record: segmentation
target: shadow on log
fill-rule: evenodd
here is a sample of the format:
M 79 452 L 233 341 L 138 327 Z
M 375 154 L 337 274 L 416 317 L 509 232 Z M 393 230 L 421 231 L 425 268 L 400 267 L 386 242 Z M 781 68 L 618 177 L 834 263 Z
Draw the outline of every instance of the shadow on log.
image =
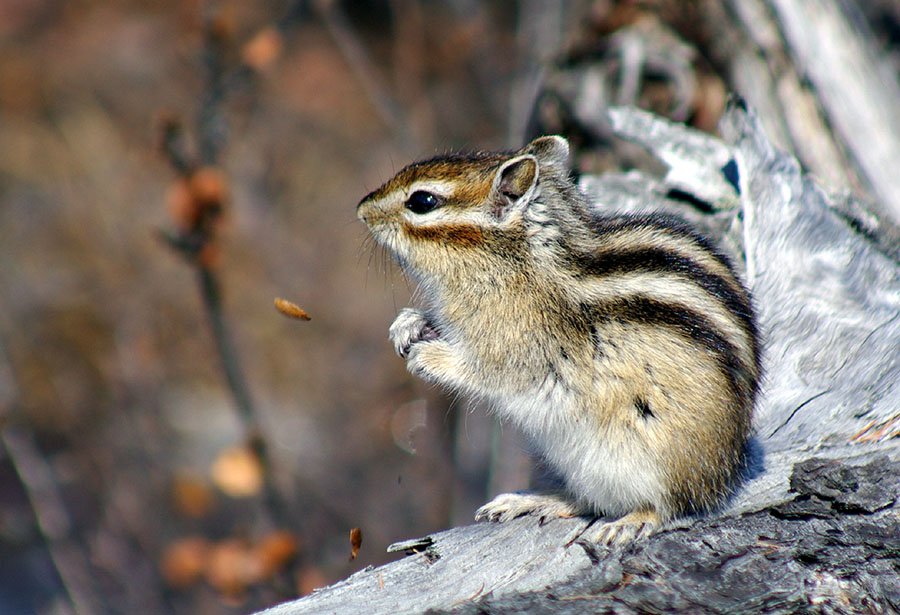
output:
M 753 611 L 900 612 L 900 587 L 897 582 L 900 557 L 900 271 L 898 231 L 849 196 L 826 193 L 802 173 L 795 159 L 775 150 L 763 134 L 753 113 L 740 102 L 731 105 L 722 123 L 723 142 L 634 109 L 613 109 L 610 116 L 617 135 L 641 143 L 670 167 L 662 181 L 636 172 L 583 179 L 583 187 L 603 209 L 677 211 L 719 239 L 740 265 L 754 295 L 765 340 L 765 382 L 755 418 L 758 470 L 722 512 L 699 519 L 686 519 L 638 544 L 613 549 L 577 542 L 565 545 L 565 537 L 589 522 L 583 519 L 555 520 L 542 526 L 532 517 L 501 524 L 482 523 L 434 534 L 408 557 L 379 568 L 366 569 L 337 584 L 266 611 L 270 615 L 339 612 L 420 612 L 426 610 L 465 612 L 584 612 Z

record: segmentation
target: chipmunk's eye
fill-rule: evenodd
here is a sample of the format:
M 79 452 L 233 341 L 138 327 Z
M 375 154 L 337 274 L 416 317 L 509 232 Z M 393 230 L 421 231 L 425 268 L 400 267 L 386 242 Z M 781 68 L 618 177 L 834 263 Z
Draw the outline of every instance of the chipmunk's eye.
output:
M 431 211 L 441 206 L 441 199 L 436 195 L 426 191 L 419 190 L 412 193 L 405 203 L 405 207 L 416 214 L 423 214 Z

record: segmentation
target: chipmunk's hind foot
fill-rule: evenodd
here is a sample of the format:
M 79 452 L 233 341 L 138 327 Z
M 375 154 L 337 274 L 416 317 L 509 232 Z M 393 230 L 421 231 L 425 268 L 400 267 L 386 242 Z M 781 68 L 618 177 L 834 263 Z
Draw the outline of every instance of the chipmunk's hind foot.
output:
M 616 520 L 602 524 L 592 538 L 593 542 L 610 546 L 615 545 L 624 545 L 651 535 L 662 528 L 662 522 L 658 513 L 653 510 L 642 510 L 630 513 Z

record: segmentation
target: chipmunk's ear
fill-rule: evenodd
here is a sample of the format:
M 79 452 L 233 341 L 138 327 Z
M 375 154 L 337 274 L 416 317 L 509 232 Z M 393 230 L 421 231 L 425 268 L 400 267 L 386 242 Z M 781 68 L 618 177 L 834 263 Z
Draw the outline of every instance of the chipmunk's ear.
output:
M 526 154 L 514 157 L 502 164 L 495 174 L 491 191 L 491 198 L 492 212 L 497 219 L 501 219 L 514 209 L 524 208 L 533 196 L 537 182 L 539 170 L 538 160 L 532 155 Z
M 535 156 L 542 167 L 552 167 L 564 173 L 568 173 L 569 142 L 561 136 L 552 135 L 537 138 L 524 147 L 521 151 Z

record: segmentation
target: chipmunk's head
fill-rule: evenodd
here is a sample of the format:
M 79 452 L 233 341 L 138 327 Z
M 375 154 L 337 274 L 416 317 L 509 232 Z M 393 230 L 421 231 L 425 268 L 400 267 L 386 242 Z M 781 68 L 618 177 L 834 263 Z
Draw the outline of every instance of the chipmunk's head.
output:
M 467 253 L 470 258 L 495 256 L 505 251 L 515 251 L 516 243 L 521 245 L 528 233 L 527 212 L 539 202 L 548 185 L 565 183 L 568 175 L 568 143 L 562 136 L 539 137 L 517 152 L 460 154 L 439 157 L 409 165 L 382 186 L 362 199 L 357 208 L 358 217 L 368 225 L 375 238 L 393 252 L 400 262 L 422 273 L 440 273 L 448 259 Z

